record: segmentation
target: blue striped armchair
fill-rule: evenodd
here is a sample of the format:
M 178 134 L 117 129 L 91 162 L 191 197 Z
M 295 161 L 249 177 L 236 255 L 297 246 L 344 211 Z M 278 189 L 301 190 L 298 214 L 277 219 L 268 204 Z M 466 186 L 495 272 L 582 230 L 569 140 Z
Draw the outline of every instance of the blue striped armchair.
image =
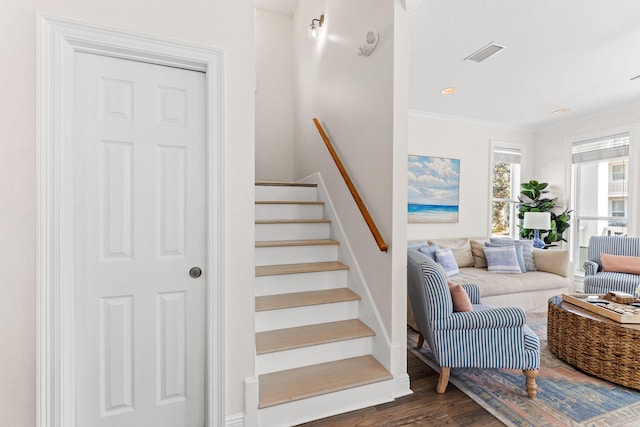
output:
M 605 294 L 610 291 L 620 291 L 635 295 L 638 284 L 640 284 L 640 275 L 616 272 L 603 272 L 602 267 L 601 254 L 606 254 L 638 257 L 640 254 L 640 238 L 636 237 L 610 236 L 593 236 L 589 239 L 588 254 L 588 260 L 584 264 L 585 275 L 584 280 L 584 292 L 591 294 Z
M 526 324 L 526 316 L 522 309 L 514 307 L 494 307 L 481 304 L 479 288 L 473 284 L 462 285 L 469 295 L 474 310 L 469 312 L 454 312 L 452 300 L 445 273 L 441 266 L 427 256 L 417 251 L 408 250 L 408 294 L 420 335 L 418 349 L 422 347 L 425 340 L 440 366 L 440 376 L 437 388 L 437 393 L 444 393 L 448 383 L 451 368 L 467 367 L 490 368 L 522 369 L 525 375 L 525 382 L 528 395 L 533 398 L 536 394 L 537 388 L 535 381 L 540 363 L 540 344 L 537 336 Z

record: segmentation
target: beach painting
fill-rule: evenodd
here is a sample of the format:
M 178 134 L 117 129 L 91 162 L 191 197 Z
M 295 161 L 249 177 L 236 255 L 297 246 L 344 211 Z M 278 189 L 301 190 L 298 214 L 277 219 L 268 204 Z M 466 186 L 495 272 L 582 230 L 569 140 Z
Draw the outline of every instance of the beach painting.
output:
M 426 156 L 409 155 L 408 162 L 408 223 L 457 223 L 459 219 L 459 194 L 460 172 L 460 160 Z

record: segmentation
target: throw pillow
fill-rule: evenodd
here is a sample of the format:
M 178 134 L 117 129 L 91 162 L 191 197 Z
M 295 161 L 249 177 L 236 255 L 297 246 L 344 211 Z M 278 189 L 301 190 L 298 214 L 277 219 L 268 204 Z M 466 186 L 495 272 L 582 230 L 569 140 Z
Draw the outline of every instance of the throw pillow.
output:
M 436 261 L 435 252 L 439 249 L 440 249 L 437 245 L 433 245 L 433 246 L 428 245 L 426 246 L 421 246 L 418 248 L 419 252 L 423 253 L 428 256 L 433 260 Z
M 492 272 L 499 273 L 522 273 L 521 269 L 516 256 L 516 247 L 512 246 L 500 246 L 498 245 L 493 247 L 485 247 L 485 253 L 488 265 L 487 269 Z
M 472 255 L 474 259 L 474 267 L 485 268 L 487 267 L 487 263 L 484 251 L 484 241 L 478 240 L 471 240 L 470 243 L 471 247 Z
M 439 249 L 435 251 L 436 260 L 444 269 L 448 277 L 451 277 L 459 274 L 459 269 L 454 256 L 450 247 L 445 249 Z
M 537 271 L 552 273 L 564 277 L 568 277 L 570 274 L 568 266 L 569 264 L 569 253 L 567 250 L 545 249 L 541 249 L 535 248 L 533 252 Z
M 487 247 L 506 247 L 510 246 L 515 248 L 516 258 L 519 265 L 522 273 L 526 272 L 526 265 L 524 260 L 523 251 L 523 244 L 519 241 L 514 241 L 513 244 L 495 243 L 488 242 L 484 244 Z
M 427 246 L 429 246 L 429 243 L 426 241 L 416 241 L 408 243 L 408 249 L 414 250 L 418 251 L 420 247 Z
M 533 254 L 533 250 L 534 248 L 533 244 L 533 240 L 522 240 L 523 244 L 523 259 L 524 257 L 526 271 L 536 271 L 535 262 Z
M 508 238 L 491 238 L 490 240 L 492 243 L 509 245 L 512 244 L 521 244 L 523 249 L 523 257 L 526 271 L 536 271 L 536 269 L 533 254 L 533 240 L 516 240 Z
M 600 256 L 603 272 L 616 272 L 640 275 L 640 257 L 616 255 L 601 253 Z
M 474 311 L 468 295 L 466 291 L 460 284 L 456 284 L 449 281 L 448 283 L 453 305 L 453 312 L 463 312 Z
M 458 267 L 472 267 L 474 264 L 474 259 L 471 252 L 470 238 L 451 238 L 449 239 L 438 239 L 430 240 L 429 243 L 433 245 L 437 245 L 441 248 L 450 248 L 456 260 Z

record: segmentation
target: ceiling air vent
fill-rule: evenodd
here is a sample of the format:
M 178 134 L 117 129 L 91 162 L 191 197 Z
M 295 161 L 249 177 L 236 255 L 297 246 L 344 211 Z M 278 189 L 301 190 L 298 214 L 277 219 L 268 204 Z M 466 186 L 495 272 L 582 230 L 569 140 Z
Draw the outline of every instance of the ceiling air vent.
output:
M 463 60 L 470 60 L 478 63 L 483 61 L 496 54 L 506 48 L 506 46 L 499 45 L 492 42 L 486 46 L 473 53 Z

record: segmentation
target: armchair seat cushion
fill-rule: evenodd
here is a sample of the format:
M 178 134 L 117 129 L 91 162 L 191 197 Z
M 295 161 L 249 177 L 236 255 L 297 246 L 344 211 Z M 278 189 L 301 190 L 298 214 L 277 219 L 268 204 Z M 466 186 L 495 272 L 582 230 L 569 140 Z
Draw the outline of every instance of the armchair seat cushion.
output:
M 604 294 L 610 291 L 622 291 L 634 295 L 637 287 L 640 283 L 640 276 L 626 273 L 610 272 L 599 272 L 595 275 L 585 276 L 584 281 L 584 292 L 591 294 Z

